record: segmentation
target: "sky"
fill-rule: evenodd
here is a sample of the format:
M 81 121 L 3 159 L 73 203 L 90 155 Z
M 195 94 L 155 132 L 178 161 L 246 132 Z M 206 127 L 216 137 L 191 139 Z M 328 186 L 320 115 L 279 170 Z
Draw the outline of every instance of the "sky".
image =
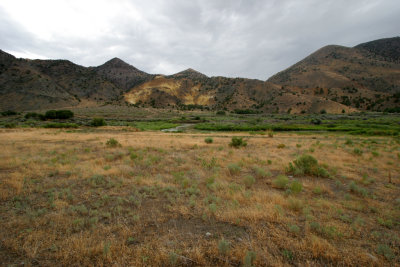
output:
M 19 57 L 35 59 L 66 59 L 83 66 L 98 66 L 115 57 L 119 58 L 143 71 L 154 74 L 172 74 L 188 68 L 192 68 L 209 76 L 243 77 L 265 80 L 274 74 L 287 68 L 321 47 L 331 44 L 354 46 L 360 43 L 388 37 L 400 36 L 400 0 L 197 0 L 112 0 L 0 0 L 0 49 Z

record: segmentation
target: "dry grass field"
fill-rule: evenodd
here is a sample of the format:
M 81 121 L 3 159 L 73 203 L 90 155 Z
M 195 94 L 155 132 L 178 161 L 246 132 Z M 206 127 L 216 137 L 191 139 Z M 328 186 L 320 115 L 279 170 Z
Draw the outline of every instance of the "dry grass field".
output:
M 313 134 L 277 133 L 273 135 L 250 135 L 246 133 L 183 133 L 135 132 L 123 127 L 104 127 L 90 130 L 84 128 L 70 131 L 53 129 L 0 129 L 0 266 L 289 266 L 400 266 L 400 145 L 398 140 L 391 137 L 362 137 L 339 134 Z M 237 148 L 229 146 L 232 136 L 244 136 L 248 146 Z

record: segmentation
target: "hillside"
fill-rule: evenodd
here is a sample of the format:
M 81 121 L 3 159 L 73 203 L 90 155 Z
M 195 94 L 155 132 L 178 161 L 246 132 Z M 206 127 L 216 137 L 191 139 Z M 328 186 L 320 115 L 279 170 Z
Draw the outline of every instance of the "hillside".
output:
M 358 45 L 352 48 L 334 45 L 323 47 L 299 62 L 265 81 L 241 78 L 210 77 L 190 68 L 170 76 L 148 74 L 116 57 L 97 67 L 83 67 L 66 60 L 35 60 L 19 59 L 0 50 L 0 104 L 2 110 L 32 110 L 49 108 L 99 106 L 109 103 L 121 105 L 125 104 L 144 107 L 190 109 L 237 110 L 248 110 L 252 112 L 285 113 L 317 113 L 324 111 L 331 113 L 351 112 L 359 110 L 370 110 L 381 111 L 399 106 L 400 98 L 400 37 L 378 40 Z
M 271 77 L 268 81 L 274 83 L 284 86 L 292 86 L 297 87 L 305 94 L 314 95 L 318 95 L 340 103 L 360 109 L 375 110 L 382 110 L 388 107 L 393 107 L 398 106 L 400 87 L 400 64 L 398 60 L 400 53 L 400 37 L 395 38 L 384 39 L 358 45 L 352 48 L 331 45 L 324 47 L 287 69 Z
M 105 79 L 110 81 L 119 88 L 126 90 L 131 88 L 150 79 L 154 76 L 144 72 L 126 63 L 118 58 L 113 58 L 102 65 L 94 68 L 97 73 L 101 75 Z

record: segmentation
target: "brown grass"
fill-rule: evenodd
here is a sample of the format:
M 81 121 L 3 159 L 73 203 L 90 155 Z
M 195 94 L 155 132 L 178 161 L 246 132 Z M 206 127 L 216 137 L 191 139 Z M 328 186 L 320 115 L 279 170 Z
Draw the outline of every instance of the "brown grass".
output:
M 30 129 L 2 130 L 0 141 L 0 266 L 20 264 L 46 266 L 78 265 L 87 266 L 169 266 L 173 264 L 195 266 L 241 266 L 247 250 L 256 252 L 255 266 L 312 265 L 355 265 L 359 266 L 380 265 L 395 265 L 399 262 L 400 196 L 400 165 L 397 156 L 400 146 L 390 138 L 376 138 L 372 148 L 367 145 L 368 138 L 354 137 L 353 147 L 344 144 L 345 138 L 339 135 L 313 135 L 275 134 L 273 139 L 266 136 L 247 136 L 248 147 L 233 150 L 228 145 L 232 136 L 245 134 L 225 133 L 210 134 L 214 140 L 213 144 L 205 144 L 204 138 L 210 135 L 196 133 L 174 134 L 155 132 L 129 132 L 117 127 L 107 127 L 103 130 L 66 132 L 58 130 Z M 309 152 L 332 173 L 330 178 L 304 177 L 289 177 L 291 183 L 295 178 L 303 184 L 302 192 L 295 194 L 273 187 L 272 182 L 298 155 Z M 229 242 L 230 248 L 225 256 L 218 251 L 218 242 L 223 238 Z M 239 174 L 231 175 L 226 166 L 233 163 L 240 165 Z M 118 140 L 122 147 L 109 148 L 105 144 L 110 137 Z M 254 167 L 258 167 L 273 174 L 267 177 L 255 176 Z M 355 146 L 366 151 L 359 157 L 352 153 Z M 366 192 L 350 190 L 351 181 Z M 389 252 L 385 254 L 378 251 L 380 245 L 388 246 Z M 368 150 L 379 151 L 379 157 L 371 157 Z M 245 183 L 248 176 L 256 177 L 255 183 Z M 389 170 L 393 184 L 388 183 Z M 283 142 L 285 149 L 276 148 Z

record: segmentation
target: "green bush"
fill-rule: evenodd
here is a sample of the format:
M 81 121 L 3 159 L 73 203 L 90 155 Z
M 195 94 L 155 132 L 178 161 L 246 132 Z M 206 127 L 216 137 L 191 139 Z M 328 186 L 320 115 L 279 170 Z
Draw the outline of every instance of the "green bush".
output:
M 293 164 L 289 163 L 288 171 L 289 173 L 293 173 L 295 175 L 310 175 L 320 177 L 329 177 L 330 175 L 328 171 L 323 167 L 319 165 L 317 160 L 312 156 L 310 155 L 305 154 L 300 156 L 295 160 L 294 159 Z
M 300 234 L 300 227 L 295 224 L 291 224 L 293 225 L 289 225 L 289 227 L 288 227 L 290 232 L 298 234 L 299 232 Z
M 18 113 L 14 111 L 10 110 L 7 110 L 0 113 L 2 114 L 0 115 L 5 116 L 11 116 L 19 114 Z
M 231 143 L 228 145 L 235 148 L 243 147 L 247 146 L 247 142 L 241 137 L 232 137 Z
M 377 253 L 384 256 L 389 261 L 394 259 L 395 255 L 389 246 L 382 244 L 381 244 L 377 246 Z
M 256 253 L 253 251 L 247 251 L 243 260 L 243 266 L 246 267 L 252 267 L 255 265 L 253 265 L 256 258 Z
M 222 255 L 226 255 L 229 252 L 230 248 L 230 243 L 224 239 L 223 239 L 219 241 L 218 246 L 219 253 Z
M 5 126 L 3 127 L 8 128 L 16 128 L 17 125 L 14 123 L 7 123 L 3 125 Z
M 115 139 L 114 138 L 110 138 L 106 143 L 107 146 L 110 147 L 114 147 L 121 146 L 119 142 Z
M 209 144 L 213 143 L 213 139 L 210 137 L 206 137 L 208 138 L 205 138 L 204 142 L 205 140 L 205 143 Z
M 354 144 L 352 140 L 351 139 L 347 139 L 345 142 L 346 145 L 353 145 Z
M 363 151 L 362 150 L 358 148 L 354 148 L 353 153 L 357 155 L 362 155 L 363 153 Z
M 244 183 L 247 188 L 250 188 L 256 181 L 256 180 L 253 176 L 249 175 L 247 175 L 244 179 Z
M 226 112 L 224 111 L 218 111 L 217 110 L 216 115 L 226 115 Z
M 266 171 L 262 168 L 257 166 L 256 165 L 253 169 L 255 176 L 260 179 L 263 178 L 267 178 L 265 177 L 271 176 L 271 173 Z
M 71 111 L 69 110 L 50 110 L 46 112 L 44 116 L 45 116 L 46 119 L 68 119 L 73 117 L 74 115 L 75 114 Z
M 369 194 L 368 190 L 362 187 L 356 185 L 356 184 L 353 180 L 349 185 L 349 187 L 350 191 L 359 195 L 363 197 L 369 196 L 367 195 Z
M 303 187 L 302 183 L 296 180 L 291 183 L 290 188 L 291 193 L 293 193 L 297 194 L 301 192 L 303 188 Z
M 38 119 L 44 120 L 45 118 L 46 117 L 42 114 L 36 113 L 34 112 L 30 112 L 24 115 L 25 119 L 31 119 L 29 118 Z
M 276 147 L 280 149 L 285 148 L 285 144 L 280 144 Z
M 227 164 L 229 165 L 227 166 L 230 174 L 232 175 L 236 175 L 240 173 L 241 169 L 241 168 L 238 164 L 232 163 L 231 164 Z
M 284 175 L 279 175 L 277 178 L 272 181 L 273 185 L 278 188 L 280 189 L 284 189 L 287 188 L 289 181 L 288 177 Z
M 102 118 L 94 118 L 91 122 L 91 126 L 97 127 L 101 126 L 105 126 L 106 124 L 105 120 Z

